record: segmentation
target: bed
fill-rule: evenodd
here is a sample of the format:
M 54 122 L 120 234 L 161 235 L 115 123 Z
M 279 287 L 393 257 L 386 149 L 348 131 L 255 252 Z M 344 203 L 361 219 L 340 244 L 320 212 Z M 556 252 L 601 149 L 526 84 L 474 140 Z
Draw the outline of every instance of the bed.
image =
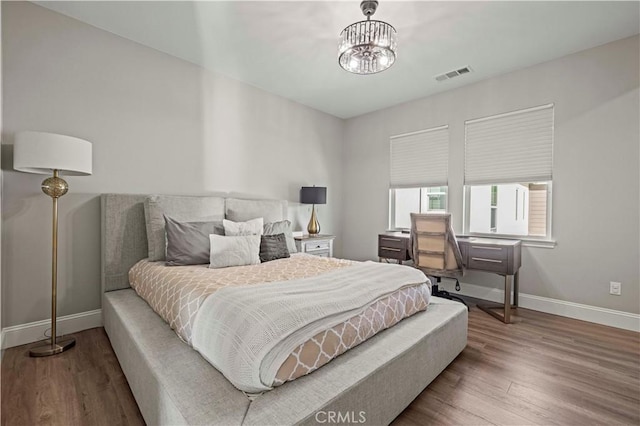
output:
M 169 326 L 129 285 L 128 273 L 131 267 L 148 255 L 147 221 L 143 204 L 147 195 L 103 194 L 102 199 L 102 251 L 103 317 L 105 329 L 143 416 L 147 424 L 236 424 L 312 424 L 332 422 L 349 423 L 386 424 L 394 419 L 466 346 L 467 330 L 467 311 L 461 304 L 433 297 L 427 311 L 415 314 L 348 351 L 313 373 L 285 384 L 252 399 L 237 389 L 198 353 L 182 341 Z M 260 213 L 266 205 L 264 200 L 220 199 L 226 215 L 245 219 Z M 286 217 L 286 202 L 281 202 L 280 217 Z

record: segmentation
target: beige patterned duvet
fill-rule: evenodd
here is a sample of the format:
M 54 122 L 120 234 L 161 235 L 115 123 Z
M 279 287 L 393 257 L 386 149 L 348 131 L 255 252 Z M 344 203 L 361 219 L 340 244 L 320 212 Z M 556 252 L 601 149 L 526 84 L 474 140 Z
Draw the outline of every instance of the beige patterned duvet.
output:
M 198 310 L 207 297 L 222 288 L 230 286 L 241 286 L 311 277 L 351 265 L 352 261 L 329 258 L 324 258 L 299 253 L 287 258 L 256 265 L 218 269 L 209 269 L 206 265 L 175 267 L 167 267 L 161 262 L 140 261 L 128 272 L 131 286 L 175 331 L 182 340 L 192 345 L 192 331 Z M 381 299 L 374 302 L 362 312 L 337 325 L 319 333 L 294 349 L 279 369 L 272 386 L 276 386 L 310 373 L 346 351 L 354 347 L 381 331 L 394 325 L 404 318 L 426 309 L 429 297 L 427 286 L 423 284 L 400 289 Z

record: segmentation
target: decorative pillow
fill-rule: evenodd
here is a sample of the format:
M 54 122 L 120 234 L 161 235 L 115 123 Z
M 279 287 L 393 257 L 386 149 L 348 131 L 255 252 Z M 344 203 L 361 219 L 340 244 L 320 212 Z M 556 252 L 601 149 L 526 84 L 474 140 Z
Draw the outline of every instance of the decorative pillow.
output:
M 296 253 L 297 251 L 294 238 L 293 237 L 291 223 L 289 220 L 285 220 L 277 222 L 272 222 L 264 224 L 264 231 L 263 235 L 276 235 L 281 233 L 285 236 L 287 248 L 289 253 Z
M 148 257 L 150 261 L 165 260 L 166 244 L 164 214 L 168 215 L 176 220 L 187 222 L 195 222 L 222 221 L 225 216 L 225 199 L 220 197 L 206 196 L 177 196 L 151 195 L 146 198 L 144 202 L 145 217 L 148 246 Z
M 164 214 L 167 244 L 166 249 L 166 266 L 179 266 L 201 264 L 206 264 L 210 262 L 210 234 L 224 235 L 224 229 L 221 222 L 179 222 Z
M 288 249 L 286 239 L 284 233 L 273 235 L 262 235 L 261 237 L 259 257 L 261 262 L 266 262 L 283 258 L 289 258 L 290 254 Z
M 226 237 L 227 236 L 257 235 L 263 235 L 263 218 L 258 218 L 243 222 L 234 222 L 230 220 L 224 219 L 223 224 Z
M 257 235 L 231 236 L 222 236 L 210 234 L 210 268 L 219 268 L 259 264 L 260 260 L 259 256 L 261 236 Z

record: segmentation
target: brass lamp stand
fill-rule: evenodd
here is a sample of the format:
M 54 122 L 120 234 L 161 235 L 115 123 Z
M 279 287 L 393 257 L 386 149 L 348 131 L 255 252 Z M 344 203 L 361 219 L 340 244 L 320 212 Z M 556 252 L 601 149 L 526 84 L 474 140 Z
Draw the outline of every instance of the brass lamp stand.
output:
M 315 204 L 313 204 L 312 207 L 312 212 L 310 220 L 307 229 L 309 235 L 315 235 L 320 233 L 320 225 L 317 219 L 317 217 L 315 211 Z
M 42 191 L 51 197 L 53 202 L 52 235 L 51 297 L 51 336 L 49 340 L 31 349 L 29 355 L 35 357 L 41 357 L 53 355 L 63 352 L 73 347 L 77 341 L 71 337 L 58 337 L 56 324 L 57 310 L 57 272 L 58 244 L 58 199 L 68 192 L 68 183 L 58 175 L 83 176 L 92 175 L 92 144 L 88 141 L 70 136 L 42 132 L 24 131 L 16 134 L 14 142 L 13 163 L 14 169 L 21 172 L 50 175 L 53 171 L 53 176 L 44 180 L 41 185 Z
M 57 354 L 69 349 L 76 344 L 75 338 L 71 337 L 65 337 L 57 338 L 56 331 L 57 289 L 57 254 L 58 232 L 58 198 L 66 194 L 68 190 L 68 185 L 66 181 L 58 176 L 58 169 L 53 170 L 53 176 L 44 180 L 41 187 L 43 192 L 51 197 L 53 201 L 52 242 L 52 277 L 51 324 L 51 336 L 50 343 L 46 343 L 35 347 L 30 350 L 29 355 L 33 357 L 42 357 Z

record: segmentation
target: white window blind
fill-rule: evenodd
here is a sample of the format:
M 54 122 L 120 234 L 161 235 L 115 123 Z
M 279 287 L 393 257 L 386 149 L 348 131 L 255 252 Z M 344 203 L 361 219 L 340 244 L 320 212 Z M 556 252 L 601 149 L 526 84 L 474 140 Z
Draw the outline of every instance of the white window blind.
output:
M 548 181 L 552 179 L 552 163 L 554 120 L 554 108 L 551 104 L 465 122 L 465 184 L 479 184 Z
M 448 126 L 442 126 L 436 128 L 390 137 L 390 188 L 414 187 L 447 186 L 448 176 L 449 134 Z

